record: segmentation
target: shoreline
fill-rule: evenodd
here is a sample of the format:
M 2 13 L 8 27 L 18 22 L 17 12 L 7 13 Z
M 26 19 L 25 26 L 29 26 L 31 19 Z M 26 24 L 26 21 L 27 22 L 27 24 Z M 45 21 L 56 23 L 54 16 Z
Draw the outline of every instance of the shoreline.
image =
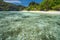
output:
M 22 12 L 26 12 L 37 13 L 48 14 L 59 14 L 60 16 L 60 11 L 0 11 L 0 13 L 3 12 L 9 12 L 14 13 L 18 12 L 18 13 Z
M 19 11 L 22 12 L 27 12 L 38 13 L 49 14 L 60 14 L 60 11 Z

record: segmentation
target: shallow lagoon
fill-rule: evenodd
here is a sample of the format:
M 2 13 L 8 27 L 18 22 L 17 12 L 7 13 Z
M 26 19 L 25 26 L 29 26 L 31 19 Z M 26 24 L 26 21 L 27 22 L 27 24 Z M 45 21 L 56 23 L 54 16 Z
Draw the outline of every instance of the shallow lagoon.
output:
M 60 40 L 60 15 L 46 14 L 39 13 L 38 15 L 38 13 L 24 12 L 0 12 L 0 40 Z

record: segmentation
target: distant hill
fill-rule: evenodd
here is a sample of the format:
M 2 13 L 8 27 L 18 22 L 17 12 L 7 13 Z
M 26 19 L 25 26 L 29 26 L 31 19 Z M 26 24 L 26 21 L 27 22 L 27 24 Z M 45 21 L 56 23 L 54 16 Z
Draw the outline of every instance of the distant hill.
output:
M 27 8 L 24 8 L 29 11 L 31 10 L 34 11 L 39 10 L 39 4 L 34 2 L 31 2 Z
M 19 6 L 9 3 L 4 2 L 0 0 L 0 11 L 17 11 L 22 10 L 26 7 L 19 5 Z

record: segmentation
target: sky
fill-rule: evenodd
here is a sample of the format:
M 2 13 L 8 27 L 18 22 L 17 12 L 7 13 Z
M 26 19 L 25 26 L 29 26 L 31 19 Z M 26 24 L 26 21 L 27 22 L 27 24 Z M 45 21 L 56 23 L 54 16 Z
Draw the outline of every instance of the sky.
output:
M 41 0 L 4 0 L 4 2 L 6 2 L 18 5 L 27 6 L 25 7 L 29 6 L 30 2 L 32 2 L 39 3 L 43 1 Z

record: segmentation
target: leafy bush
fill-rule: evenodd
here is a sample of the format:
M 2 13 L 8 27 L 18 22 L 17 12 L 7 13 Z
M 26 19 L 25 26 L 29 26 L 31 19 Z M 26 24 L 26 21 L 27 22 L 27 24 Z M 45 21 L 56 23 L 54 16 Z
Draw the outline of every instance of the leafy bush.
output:
M 57 5 L 51 8 L 54 10 L 56 10 L 60 11 L 60 5 Z

